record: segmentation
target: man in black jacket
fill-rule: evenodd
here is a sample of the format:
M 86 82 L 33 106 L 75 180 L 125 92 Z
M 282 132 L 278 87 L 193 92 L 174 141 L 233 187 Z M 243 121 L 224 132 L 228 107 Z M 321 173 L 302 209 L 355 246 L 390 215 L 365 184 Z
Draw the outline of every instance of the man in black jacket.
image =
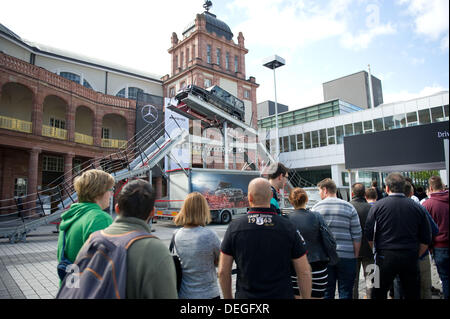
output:
M 362 264 L 364 273 L 366 285 L 366 295 L 370 300 L 369 283 L 369 272 L 368 266 L 374 262 L 372 250 L 369 245 L 368 239 L 365 236 L 364 227 L 371 205 L 366 201 L 365 196 L 365 188 L 364 184 L 360 183 L 356 183 L 352 185 L 352 201 L 350 202 L 355 208 L 358 214 L 362 231 L 362 235 L 361 246 L 357 260 L 357 269 L 353 292 L 353 299 L 359 299 L 359 280 L 360 268 Z
M 390 173 L 386 179 L 386 190 L 389 196 L 374 203 L 369 212 L 365 226 L 365 234 L 371 246 L 375 245 L 376 263 L 374 289 L 371 298 L 378 299 L 386 299 L 388 290 L 397 274 L 400 280 L 403 289 L 405 299 L 419 299 L 418 258 L 427 250 L 431 240 L 431 228 L 427 218 L 422 209 L 411 200 L 404 195 L 405 178 L 399 173 Z

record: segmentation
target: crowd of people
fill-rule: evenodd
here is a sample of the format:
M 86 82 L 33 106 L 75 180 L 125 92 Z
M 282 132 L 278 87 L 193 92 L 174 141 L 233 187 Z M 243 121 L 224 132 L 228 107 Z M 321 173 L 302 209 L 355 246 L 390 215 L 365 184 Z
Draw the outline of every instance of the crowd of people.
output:
M 289 200 L 294 209 L 285 215 L 280 208 L 279 190 L 284 189 L 290 171 L 281 163 L 275 163 L 268 178 L 254 178 L 248 186 L 249 209 L 247 216 L 233 220 L 228 227 L 222 241 L 216 233 L 206 226 L 211 220 L 208 203 L 200 193 L 191 193 L 185 198 L 182 208 L 173 221 L 179 228 L 174 233 L 172 242 L 181 264 L 181 283 L 177 288 L 177 273 L 173 257 L 168 248 L 155 236 L 143 236 L 129 243 L 126 247 L 126 282 L 126 298 L 153 298 L 214 299 L 222 298 L 301 299 L 335 299 L 336 291 L 340 299 L 359 299 L 359 274 L 362 265 L 365 279 L 365 299 L 385 299 L 391 296 L 408 299 L 431 299 L 431 257 L 434 261 L 442 284 L 443 296 L 448 299 L 449 245 L 448 222 L 449 216 L 448 193 L 439 176 L 431 176 L 425 199 L 414 196 L 412 182 L 399 173 L 391 173 L 385 178 L 386 191 L 382 192 L 374 185 L 368 188 L 362 183 L 352 184 L 352 199 L 349 203 L 337 197 L 336 183 L 328 177 L 317 184 L 321 201 L 307 209 L 308 195 L 304 189 L 296 187 L 290 191 Z M 65 259 L 70 263 L 79 263 L 78 254 L 84 245 L 88 245 L 92 234 L 100 232 L 105 236 L 119 236 L 133 232 L 150 232 L 149 221 L 154 215 L 155 194 L 151 186 L 143 180 L 130 181 L 118 194 L 115 209 L 118 216 L 114 221 L 103 209 L 109 205 L 115 179 L 101 170 L 89 170 L 74 181 L 79 202 L 62 215 L 58 245 L 58 261 Z M 335 262 L 325 244 L 323 231 L 330 233 L 337 258 Z M 234 263 L 237 276 L 234 297 L 232 291 L 232 276 Z M 64 275 L 60 275 L 62 288 L 65 284 Z

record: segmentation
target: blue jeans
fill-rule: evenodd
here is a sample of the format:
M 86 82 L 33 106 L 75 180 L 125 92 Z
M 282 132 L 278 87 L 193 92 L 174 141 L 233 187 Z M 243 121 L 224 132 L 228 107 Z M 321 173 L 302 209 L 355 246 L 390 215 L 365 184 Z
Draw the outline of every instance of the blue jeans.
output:
M 434 248 L 434 257 L 435 265 L 436 265 L 439 276 L 442 282 L 442 286 L 443 290 L 444 298 L 447 299 L 449 298 L 449 269 L 450 265 L 449 260 L 449 248 Z
M 327 287 L 324 298 L 327 299 L 334 299 L 335 295 L 336 285 L 337 280 L 338 286 L 339 299 L 352 299 L 353 295 L 353 289 L 355 277 L 356 276 L 357 260 L 354 258 L 340 258 L 338 263 L 333 266 L 328 265 L 328 282 Z

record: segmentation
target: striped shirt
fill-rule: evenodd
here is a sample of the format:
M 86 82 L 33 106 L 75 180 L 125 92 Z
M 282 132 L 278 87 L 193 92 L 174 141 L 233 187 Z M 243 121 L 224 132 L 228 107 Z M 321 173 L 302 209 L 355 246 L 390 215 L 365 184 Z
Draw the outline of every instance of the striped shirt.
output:
M 358 215 L 356 209 L 349 203 L 336 197 L 329 197 L 314 205 L 311 210 L 319 212 L 322 216 L 326 224 L 335 237 L 337 245 L 337 253 L 340 258 L 355 258 L 353 242 L 360 242 L 362 232 Z

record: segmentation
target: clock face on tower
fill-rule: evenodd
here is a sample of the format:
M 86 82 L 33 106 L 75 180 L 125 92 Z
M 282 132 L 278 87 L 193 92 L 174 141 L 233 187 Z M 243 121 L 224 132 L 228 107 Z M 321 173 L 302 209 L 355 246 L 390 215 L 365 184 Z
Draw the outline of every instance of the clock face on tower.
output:
M 156 107 L 152 105 L 148 104 L 148 105 L 143 106 L 141 110 L 142 117 L 144 121 L 150 124 L 155 123 L 158 119 L 158 111 Z

